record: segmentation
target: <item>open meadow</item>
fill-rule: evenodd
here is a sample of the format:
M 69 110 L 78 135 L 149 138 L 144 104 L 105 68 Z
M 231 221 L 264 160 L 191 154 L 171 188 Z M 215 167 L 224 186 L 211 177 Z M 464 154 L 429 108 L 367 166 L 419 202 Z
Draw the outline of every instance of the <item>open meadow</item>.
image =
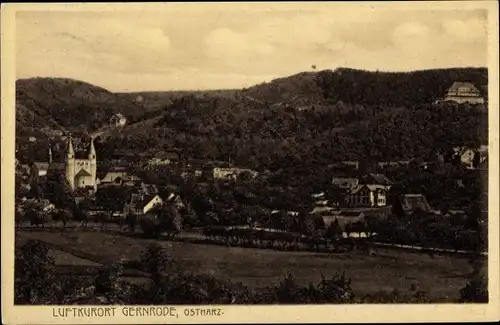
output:
M 431 256 L 426 254 L 387 249 L 376 249 L 376 255 L 371 256 L 361 252 L 353 252 L 341 254 L 332 254 L 305 252 L 282 252 L 272 250 L 197 244 L 175 241 L 158 241 L 164 246 L 178 268 L 195 273 L 209 273 L 218 278 L 228 279 L 234 282 L 240 282 L 252 288 L 276 285 L 288 274 L 292 274 L 299 284 L 306 285 L 311 282 L 318 282 L 322 275 L 329 277 L 337 272 L 343 272 L 352 279 L 352 288 L 357 296 L 396 289 L 400 292 L 409 292 L 411 285 L 418 291 L 425 291 L 434 302 L 452 302 L 459 298 L 459 291 L 468 281 L 467 277 L 472 271 L 467 258 L 437 255 Z M 61 232 L 16 230 L 16 245 L 27 239 L 35 239 L 48 243 L 59 265 L 65 266 L 86 264 L 81 259 L 93 261 L 86 267 L 113 261 L 138 261 L 145 247 L 154 240 L 113 235 L 96 231 L 71 231 Z

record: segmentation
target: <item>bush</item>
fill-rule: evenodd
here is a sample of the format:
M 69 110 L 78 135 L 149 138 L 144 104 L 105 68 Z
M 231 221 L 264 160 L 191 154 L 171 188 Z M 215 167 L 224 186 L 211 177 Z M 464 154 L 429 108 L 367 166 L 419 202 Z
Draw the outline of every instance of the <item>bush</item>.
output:
M 110 301 L 116 301 L 119 284 L 118 282 L 120 277 L 123 273 L 123 266 L 118 263 L 114 263 L 110 265 L 105 265 L 101 267 L 95 280 L 95 292 L 97 295 L 101 295 L 105 297 Z
M 126 219 L 126 221 L 130 231 L 133 232 L 135 232 L 136 225 L 138 220 L 138 217 L 135 215 L 131 214 L 127 214 Z
M 168 256 L 164 247 L 157 243 L 153 242 L 147 246 L 146 250 L 142 253 L 141 258 L 141 262 L 144 270 L 152 274 L 160 274 L 164 272 L 172 262 L 171 258 Z
M 144 215 L 146 216 L 141 216 L 139 219 L 139 224 L 141 228 L 142 232 L 145 237 L 152 238 L 157 238 L 161 236 L 162 230 L 161 225 L 158 219 L 157 220 L 154 216 L 148 215 Z

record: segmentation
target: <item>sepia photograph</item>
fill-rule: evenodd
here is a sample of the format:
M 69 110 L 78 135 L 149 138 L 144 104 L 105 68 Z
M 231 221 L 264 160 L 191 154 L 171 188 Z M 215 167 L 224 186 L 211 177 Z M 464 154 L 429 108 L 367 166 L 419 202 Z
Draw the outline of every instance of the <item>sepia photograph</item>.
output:
M 14 307 L 50 307 L 43 319 L 66 321 L 122 316 L 137 324 L 152 316 L 177 322 L 195 321 L 199 315 L 215 322 L 226 314 L 236 318 L 239 311 L 225 306 L 273 306 L 278 316 L 280 307 L 356 305 L 361 311 L 373 304 L 489 306 L 498 302 L 498 173 L 498 138 L 498 29 L 498 4 L 465 1 L 440 5 L 326 2 L 322 3 L 245 3 L 106 4 L 2 6 L 2 46 L 10 46 L 10 60 L 2 53 L 2 234 L 10 233 L 2 243 L 2 255 L 10 255 L 11 266 L 2 258 L 2 296 L 8 291 Z

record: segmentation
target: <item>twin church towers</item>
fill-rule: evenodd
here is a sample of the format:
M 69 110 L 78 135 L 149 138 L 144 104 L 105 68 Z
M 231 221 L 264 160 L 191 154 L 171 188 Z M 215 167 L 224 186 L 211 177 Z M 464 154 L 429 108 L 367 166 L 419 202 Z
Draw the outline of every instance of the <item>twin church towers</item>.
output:
M 76 158 L 71 137 L 69 137 L 66 157 L 65 168 L 66 179 L 67 179 L 72 189 L 90 187 L 92 187 L 95 191 L 97 186 L 96 182 L 97 166 L 97 160 L 93 137 L 91 140 L 90 147 L 88 151 L 88 156 L 84 158 L 85 157 Z
M 52 163 L 52 151 L 49 146 L 49 161 L 46 172 L 57 171 L 63 172 L 72 190 L 79 188 L 86 188 L 90 187 L 96 190 L 97 188 L 97 160 L 93 137 L 91 140 L 90 146 L 86 154 L 82 155 L 76 155 L 73 145 L 72 138 L 68 136 L 67 150 L 64 162 L 60 163 Z

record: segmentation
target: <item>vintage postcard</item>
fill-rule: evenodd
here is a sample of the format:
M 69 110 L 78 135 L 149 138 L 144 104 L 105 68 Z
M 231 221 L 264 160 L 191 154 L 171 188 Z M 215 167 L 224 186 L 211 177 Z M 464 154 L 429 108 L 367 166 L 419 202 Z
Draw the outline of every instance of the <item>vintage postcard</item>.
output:
M 2 4 L 1 10 L 1 129 L 2 317 L 5 324 L 324 323 L 456 321 L 491 321 L 499 319 L 499 142 L 498 3 L 494 1 L 404 2 L 335 2 Z

